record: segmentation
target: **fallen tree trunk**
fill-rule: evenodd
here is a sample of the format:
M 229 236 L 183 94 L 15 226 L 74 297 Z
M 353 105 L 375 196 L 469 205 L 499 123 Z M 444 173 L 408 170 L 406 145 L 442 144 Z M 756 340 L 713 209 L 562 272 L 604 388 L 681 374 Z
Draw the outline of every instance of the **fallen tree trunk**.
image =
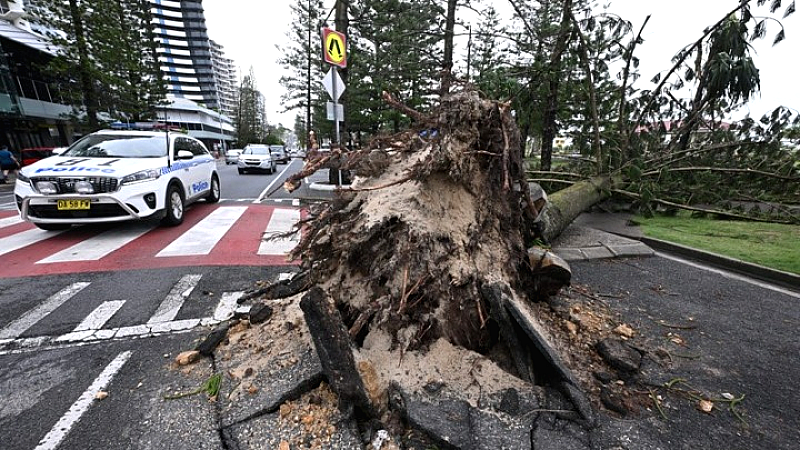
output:
M 554 193 L 548 197 L 548 204 L 540 219 L 544 225 L 543 237 L 548 243 L 561 234 L 572 221 L 580 214 L 595 204 L 609 197 L 612 190 L 617 188 L 621 183 L 620 179 L 606 174 L 576 183 L 571 186 Z

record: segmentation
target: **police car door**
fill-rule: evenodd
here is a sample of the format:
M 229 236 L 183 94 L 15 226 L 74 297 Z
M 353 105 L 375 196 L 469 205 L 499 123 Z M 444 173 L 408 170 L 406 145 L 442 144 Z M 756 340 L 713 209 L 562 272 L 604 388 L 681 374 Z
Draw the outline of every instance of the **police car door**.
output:
M 182 151 L 186 151 L 191 152 L 191 140 L 183 137 L 175 138 L 173 154 L 172 173 L 179 178 L 184 188 L 185 198 L 193 197 L 195 194 L 191 186 L 196 182 L 193 178 L 195 175 L 196 171 L 192 171 L 193 161 L 192 159 L 179 159 L 178 154 Z
M 192 185 L 190 189 L 191 195 L 195 196 L 208 191 L 210 187 L 211 174 L 215 166 L 215 161 L 203 144 L 190 138 L 189 143 L 190 150 L 193 154 L 192 164 L 190 169 L 191 173 Z

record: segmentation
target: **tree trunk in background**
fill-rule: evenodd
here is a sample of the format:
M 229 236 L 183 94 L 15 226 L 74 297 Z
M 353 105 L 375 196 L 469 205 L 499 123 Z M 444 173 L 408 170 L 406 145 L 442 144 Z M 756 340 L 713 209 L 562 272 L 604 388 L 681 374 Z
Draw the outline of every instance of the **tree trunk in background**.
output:
M 607 198 L 612 190 L 619 184 L 620 180 L 609 175 L 600 175 L 584 181 L 579 182 L 565 189 L 556 192 L 548 196 L 548 205 L 541 218 L 545 226 L 544 238 L 549 242 L 558 237 L 577 216 L 595 204 Z
M 346 46 L 350 46 L 349 25 L 348 8 L 349 10 L 349 0 L 337 0 L 335 7 L 335 25 L 338 32 L 345 34 L 346 38 Z M 349 136 L 347 125 L 347 109 L 345 109 L 345 113 L 340 126 L 340 136 L 336 136 L 336 141 L 341 145 L 345 146 L 350 139 L 345 139 L 345 142 L 342 142 L 341 135 Z M 345 86 L 348 84 L 348 76 L 349 72 L 347 67 L 338 69 L 339 74 Z M 346 89 L 341 95 L 339 103 L 346 105 L 347 91 Z M 345 50 L 348 57 L 350 56 L 348 48 Z
M 454 43 L 454 35 L 456 4 L 458 0 L 448 0 L 447 5 L 447 10 L 445 28 L 444 53 L 443 58 L 443 63 L 441 81 L 441 90 L 440 95 L 443 96 L 449 92 L 451 84 L 452 78 Z
M 99 124 L 97 116 L 97 98 L 90 66 L 88 46 L 86 38 L 82 14 L 76 0 L 69 0 L 69 6 L 70 14 L 72 19 L 75 32 L 76 46 L 79 55 L 78 76 L 80 82 L 84 104 L 86 111 L 89 127 L 93 131 L 99 128 Z
M 557 133 L 556 126 L 558 107 L 558 102 L 562 65 L 562 57 L 567 48 L 572 26 L 571 20 L 572 0 L 564 0 L 562 19 L 555 47 L 550 59 L 548 70 L 548 92 L 543 120 L 541 158 L 541 171 L 551 171 L 553 142 Z

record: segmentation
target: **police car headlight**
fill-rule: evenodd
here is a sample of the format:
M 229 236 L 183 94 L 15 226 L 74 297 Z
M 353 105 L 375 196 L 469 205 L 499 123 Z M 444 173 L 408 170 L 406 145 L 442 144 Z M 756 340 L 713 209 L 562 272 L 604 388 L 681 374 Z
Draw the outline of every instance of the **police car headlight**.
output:
M 161 175 L 161 171 L 152 169 L 148 170 L 142 171 L 123 177 L 120 184 L 125 185 L 133 184 L 158 179 Z
M 39 193 L 46 195 L 58 194 L 58 188 L 56 183 L 48 181 L 40 181 L 36 183 L 36 188 Z
M 93 186 L 91 182 L 85 181 L 76 181 L 74 187 L 76 192 L 80 194 L 92 194 L 95 192 Z

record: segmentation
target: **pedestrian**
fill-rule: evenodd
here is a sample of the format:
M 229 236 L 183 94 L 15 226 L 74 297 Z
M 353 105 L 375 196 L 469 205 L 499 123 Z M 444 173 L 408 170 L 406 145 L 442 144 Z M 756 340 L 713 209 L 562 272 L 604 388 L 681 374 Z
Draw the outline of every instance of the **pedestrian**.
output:
M 7 182 L 8 174 L 13 172 L 20 168 L 20 166 L 17 160 L 11 152 L 9 151 L 7 146 L 3 145 L 0 149 L 0 174 L 2 175 L 0 178 L 0 184 L 4 184 Z

